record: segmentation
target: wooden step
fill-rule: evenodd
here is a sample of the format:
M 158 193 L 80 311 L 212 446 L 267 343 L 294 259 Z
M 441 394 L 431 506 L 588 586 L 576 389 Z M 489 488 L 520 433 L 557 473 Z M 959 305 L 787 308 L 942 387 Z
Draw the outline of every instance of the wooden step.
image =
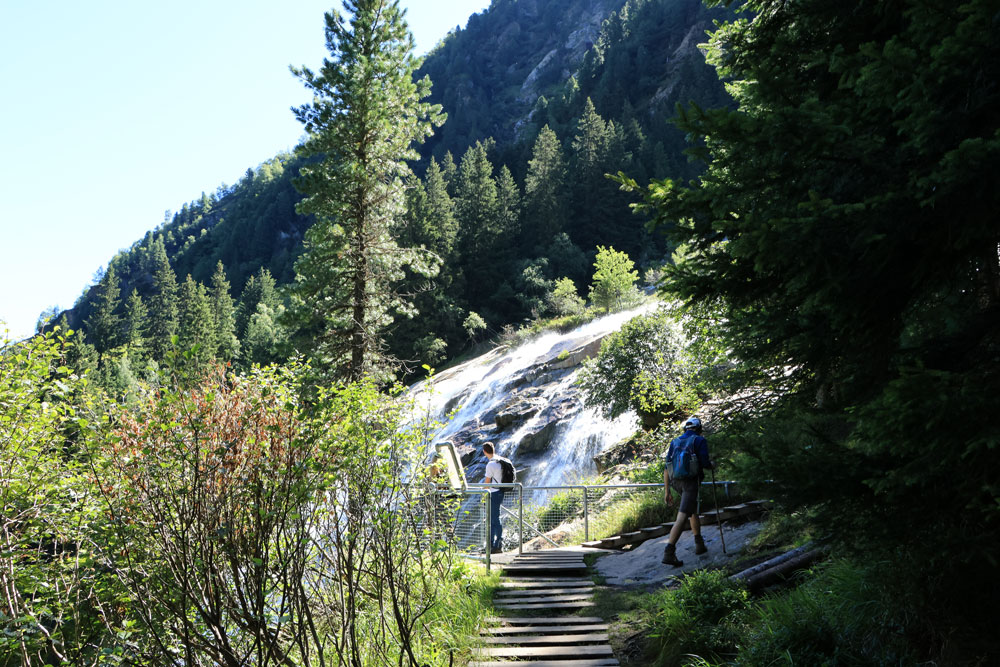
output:
M 549 633 L 556 634 L 602 632 L 607 632 L 610 626 L 606 623 L 570 625 L 529 625 L 494 627 L 481 630 L 481 635 L 507 635 L 530 634 L 544 634 Z
M 523 611 L 536 610 L 541 611 L 561 609 L 577 609 L 596 606 L 594 602 L 589 600 L 549 603 L 494 603 L 495 607 L 501 609 L 519 610 Z
M 585 587 L 547 588 L 535 588 L 523 590 L 512 590 L 498 591 L 495 595 L 496 599 L 523 596 L 540 596 L 582 593 L 593 594 L 593 585 Z
M 515 667 L 519 664 L 529 667 L 614 667 L 620 664 L 615 658 L 598 658 L 596 659 L 558 660 L 534 660 L 521 663 L 506 661 L 472 662 L 468 663 L 468 667 Z
M 531 658 L 536 657 L 569 659 L 587 657 L 614 657 L 612 649 L 608 645 L 586 646 L 571 645 L 567 646 L 496 647 L 473 649 L 473 656 L 480 657 Z
M 567 582 L 587 582 L 591 584 L 594 582 L 590 579 L 575 577 L 555 577 L 528 576 L 524 577 L 503 577 L 500 584 L 508 583 L 517 584 L 526 582 L 550 584 Z
M 594 586 L 594 581 L 587 579 L 565 579 L 553 578 L 545 581 L 539 580 L 524 579 L 522 580 L 506 578 L 500 581 L 499 588 L 509 589 L 520 588 L 526 589 L 539 588 L 548 588 L 556 586 L 563 588 L 590 587 Z
M 502 568 L 502 573 L 513 574 L 525 574 L 525 575 L 542 572 L 547 572 L 551 573 L 554 570 L 573 575 L 580 575 L 585 574 L 587 569 L 585 565 L 575 566 L 547 566 L 541 567 L 534 565 L 507 565 Z
M 560 625 L 583 624 L 596 624 L 603 623 L 604 619 L 597 617 L 567 616 L 543 617 L 510 617 L 502 616 L 488 619 L 489 623 L 505 623 L 509 625 Z
M 540 646 L 562 646 L 569 645 L 580 646 L 590 644 L 605 643 L 609 642 L 609 635 L 605 633 L 589 633 L 584 634 L 543 635 L 539 636 L 501 636 L 485 637 L 481 640 L 486 644 L 499 645 Z
M 505 597 L 495 601 L 509 604 L 523 602 L 537 603 L 552 602 L 563 602 L 592 599 L 592 592 L 581 592 L 583 593 L 557 594 L 550 595 L 546 594 L 524 595 Z

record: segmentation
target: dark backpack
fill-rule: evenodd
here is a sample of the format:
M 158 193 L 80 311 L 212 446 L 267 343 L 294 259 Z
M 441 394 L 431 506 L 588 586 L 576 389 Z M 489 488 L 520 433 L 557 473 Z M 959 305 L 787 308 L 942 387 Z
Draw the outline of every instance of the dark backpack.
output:
M 502 470 L 500 482 L 505 484 L 514 483 L 516 480 L 516 471 L 511 461 L 503 457 L 497 455 L 495 458 L 500 465 Z
M 673 452 L 670 464 L 671 468 L 671 477 L 676 480 L 697 479 L 699 474 L 699 461 L 694 446 L 697 437 L 678 437 L 672 443 Z

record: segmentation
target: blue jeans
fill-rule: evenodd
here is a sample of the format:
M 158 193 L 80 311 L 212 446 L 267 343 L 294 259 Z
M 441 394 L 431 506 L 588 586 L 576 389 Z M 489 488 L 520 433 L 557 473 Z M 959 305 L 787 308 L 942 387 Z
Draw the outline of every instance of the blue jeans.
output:
M 499 489 L 490 492 L 491 533 L 490 540 L 491 549 L 502 549 L 502 525 L 500 516 L 501 512 L 500 508 L 504 498 L 505 490 Z

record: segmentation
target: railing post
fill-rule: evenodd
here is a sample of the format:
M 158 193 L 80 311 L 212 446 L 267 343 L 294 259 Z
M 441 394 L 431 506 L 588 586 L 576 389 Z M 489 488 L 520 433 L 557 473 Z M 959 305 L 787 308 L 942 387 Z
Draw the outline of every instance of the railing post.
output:
M 486 521 L 484 522 L 486 527 L 485 544 L 485 559 L 487 572 L 491 571 L 491 555 L 492 547 L 491 543 L 492 531 L 492 499 L 489 492 L 485 494 L 486 502 Z
M 518 495 L 518 517 L 519 539 L 519 543 L 518 554 L 523 554 L 523 483 L 517 483 Z
M 584 486 L 583 489 L 583 503 L 584 519 L 585 537 L 585 541 L 589 541 L 589 514 L 588 487 Z

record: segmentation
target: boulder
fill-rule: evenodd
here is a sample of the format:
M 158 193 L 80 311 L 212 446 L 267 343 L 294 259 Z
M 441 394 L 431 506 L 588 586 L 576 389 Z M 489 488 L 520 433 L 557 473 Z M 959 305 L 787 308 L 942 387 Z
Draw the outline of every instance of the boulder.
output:
M 601 343 L 604 337 L 597 337 L 569 351 L 567 355 L 548 364 L 548 369 L 552 370 L 572 368 L 580 365 L 585 360 L 596 355 L 600 351 Z
M 542 451 L 547 448 L 551 441 L 559 422 L 558 418 L 541 423 L 527 432 L 521 439 L 518 444 L 517 449 L 517 454 L 528 454 Z

